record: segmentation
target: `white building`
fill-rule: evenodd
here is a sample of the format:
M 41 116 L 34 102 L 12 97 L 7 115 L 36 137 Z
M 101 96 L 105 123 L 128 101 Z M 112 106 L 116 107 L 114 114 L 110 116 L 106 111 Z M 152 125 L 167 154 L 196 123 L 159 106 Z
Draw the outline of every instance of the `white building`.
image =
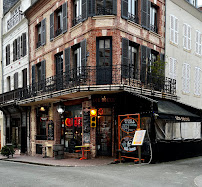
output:
M 19 93 L 18 90 L 26 87 L 29 83 L 29 73 L 28 38 L 28 22 L 23 13 L 31 4 L 31 0 L 4 0 L 4 15 L 2 20 L 3 24 L 2 47 L 3 54 L 2 59 L 3 72 L 2 73 L 3 77 L 2 86 L 2 90 L 6 97 L 15 97 L 15 95 Z M 22 152 L 26 152 L 27 150 L 29 130 L 26 125 L 29 113 L 26 108 L 16 106 L 14 101 L 9 104 L 11 105 L 4 106 L 0 109 L 4 112 L 4 130 L 9 132 L 11 138 L 4 136 L 5 142 L 14 144 L 16 147 L 20 148 Z
M 172 78 L 176 79 L 177 83 L 177 96 L 179 96 L 179 101 L 183 103 L 194 107 L 202 110 L 202 13 L 196 7 L 197 2 L 193 0 L 188 1 L 184 0 L 166 0 L 166 39 L 165 52 L 166 56 L 165 61 L 167 62 L 166 67 L 166 76 Z

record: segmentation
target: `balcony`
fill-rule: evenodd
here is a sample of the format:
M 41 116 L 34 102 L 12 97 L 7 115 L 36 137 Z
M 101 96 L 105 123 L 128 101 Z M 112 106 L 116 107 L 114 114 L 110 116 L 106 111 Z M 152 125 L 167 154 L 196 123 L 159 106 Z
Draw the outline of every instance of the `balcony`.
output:
M 156 25 L 150 24 L 150 30 L 156 33 L 158 33 L 158 30 Z
M 81 22 L 82 22 L 82 16 L 81 15 L 77 17 L 75 17 L 72 21 L 72 25 L 74 26 Z
M 172 79 L 162 76 L 152 76 L 151 74 L 147 73 L 143 81 L 140 80 L 140 71 L 129 66 L 113 65 L 115 66 L 103 66 L 99 67 L 95 66 L 88 66 L 76 68 L 62 74 L 49 77 L 42 81 L 34 83 L 24 88 L 20 88 L 0 95 L 0 104 L 2 105 L 17 101 L 20 103 L 26 99 L 27 103 L 31 102 L 32 98 L 37 98 L 41 97 L 42 101 L 45 97 L 54 98 L 58 97 L 58 95 L 75 93 L 99 91 L 132 91 L 139 94 L 155 96 L 160 97 L 160 95 L 165 97 L 166 95 L 170 98 L 176 98 L 176 80 Z
M 12 16 L 7 22 L 7 31 L 8 31 L 20 22 L 22 18 L 21 11 L 20 10 Z
M 128 20 L 129 20 L 135 23 L 139 24 L 139 19 L 137 15 L 133 15 L 133 14 L 128 12 Z
M 97 8 L 96 15 L 113 15 L 113 8 L 112 7 L 98 6 Z

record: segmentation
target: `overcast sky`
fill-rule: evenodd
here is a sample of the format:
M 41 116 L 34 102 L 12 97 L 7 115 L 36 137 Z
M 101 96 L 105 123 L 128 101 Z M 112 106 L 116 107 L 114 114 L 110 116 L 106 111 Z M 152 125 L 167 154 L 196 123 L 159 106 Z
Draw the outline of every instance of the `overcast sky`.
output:
M 198 6 L 202 6 L 202 0 L 198 0 Z

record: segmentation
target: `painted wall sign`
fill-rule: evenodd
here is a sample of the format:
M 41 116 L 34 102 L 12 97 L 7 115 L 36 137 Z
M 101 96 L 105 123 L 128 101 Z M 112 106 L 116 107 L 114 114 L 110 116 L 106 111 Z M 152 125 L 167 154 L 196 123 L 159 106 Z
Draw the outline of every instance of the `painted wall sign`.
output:
M 137 128 L 137 121 L 135 119 L 131 118 L 126 118 L 122 120 L 121 123 L 121 127 L 122 131 L 132 133 L 130 132 L 134 132 Z

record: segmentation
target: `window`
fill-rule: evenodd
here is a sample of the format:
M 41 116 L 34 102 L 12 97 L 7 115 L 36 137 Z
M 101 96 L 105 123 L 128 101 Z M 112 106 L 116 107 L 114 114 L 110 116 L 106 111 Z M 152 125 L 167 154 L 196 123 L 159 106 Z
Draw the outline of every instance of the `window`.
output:
M 74 3 L 74 7 L 73 14 L 74 12 L 73 26 L 81 22 L 82 20 L 82 0 L 75 0 Z
M 24 89 L 27 85 L 27 69 L 23 69 L 22 72 L 22 81 L 23 87 Z
M 182 91 L 185 93 L 189 93 L 190 91 L 190 65 L 186 63 L 183 64 L 182 75 Z
M 57 90 L 61 90 L 63 87 L 63 53 L 58 53 L 60 54 L 56 54 L 55 56 L 55 60 L 56 66 L 55 64 L 56 68 L 56 86 Z
M 21 20 L 23 16 L 22 17 L 22 12 L 20 11 L 20 7 L 18 7 L 12 12 L 11 17 L 7 22 L 7 29 L 8 31 L 21 21 Z
M 6 46 L 6 65 L 9 65 L 10 63 L 10 44 Z
M 50 15 L 50 40 L 51 42 L 54 38 L 55 37 L 61 34 L 66 32 L 67 30 L 67 2 L 66 2 L 51 14 Z M 43 31 L 43 25 L 42 27 L 42 33 Z
M 27 44 L 26 33 L 23 33 L 21 37 L 21 55 L 22 57 L 26 56 L 27 52 Z
M 18 89 L 18 73 L 17 71 L 14 75 L 14 89 Z
M 157 33 L 158 32 L 157 25 L 157 8 L 152 4 L 150 8 L 150 30 Z
M 171 57 L 170 56 L 169 63 L 169 77 L 173 79 L 176 79 L 177 63 L 176 59 L 175 59 Z
M 194 90 L 194 94 L 199 96 L 200 94 L 200 79 L 201 69 L 199 67 L 195 67 L 195 79 Z
M 183 26 L 183 47 L 188 50 L 191 50 L 191 27 L 189 25 L 185 24 Z
M 8 76 L 7 79 L 7 90 L 8 92 L 11 91 L 11 87 L 10 76 Z
M 36 37 L 36 48 L 37 48 L 46 44 L 46 19 L 43 19 L 40 23 L 36 25 L 36 34 L 37 32 Z
M 20 38 L 22 37 L 18 37 L 18 38 L 14 40 L 13 45 L 13 61 L 17 61 L 16 60 L 20 59 Z
M 136 23 L 140 22 L 139 21 L 138 16 L 138 0 L 128 0 L 128 19 Z
M 129 68 L 130 72 L 129 70 L 130 74 L 129 77 L 133 78 L 134 79 L 138 79 L 138 47 L 135 43 L 131 42 L 129 42 Z
M 178 45 L 178 18 L 174 17 L 176 16 L 171 15 L 170 18 L 170 41 L 173 43 Z
M 55 35 L 57 36 L 61 34 L 62 32 L 63 23 L 62 16 L 62 7 L 60 7 L 56 12 L 56 31 Z
M 187 0 L 189 3 L 196 7 L 197 7 L 197 0 Z
M 77 73 L 77 76 L 80 76 L 81 74 L 82 65 L 81 64 L 81 48 L 79 44 L 76 49 L 75 48 L 73 52 L 74 54 L 74 59 L 73 57 L 74 63 L 74 67 Z
M 202 47 L 201 37 L 201 33 L 198 31 L 196 31 L 196 54 L 201 55 L 202 55 L 202 48 L 201 45 Z
M 96 3 L 96 15 L 112 15 L 113 13 L 113 1 L 111 0 L 105 0 L 101 1 L 97 0 Z

